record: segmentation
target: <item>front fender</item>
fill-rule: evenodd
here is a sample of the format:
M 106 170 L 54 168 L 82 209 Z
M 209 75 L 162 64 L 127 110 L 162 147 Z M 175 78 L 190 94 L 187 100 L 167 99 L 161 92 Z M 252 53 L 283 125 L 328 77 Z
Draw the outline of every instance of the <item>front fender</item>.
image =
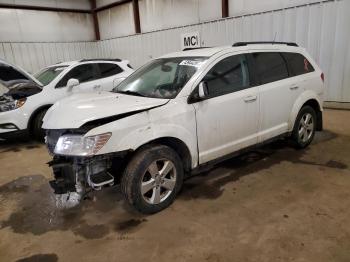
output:
M 291 131 L 293 130 L 295 121 L 300 110 L 305 103 L 310 100 L 316 100 L 318 104 L 321 111 L 323 111 L 322 105 L 322 101 L 321 99 L 314 91 L 310 90 L 306 90 L 301 94 L 295 102 L 292 109 L 289 120 L 288 125 L 288 130 Z
M 136 150 L 140 147 L 154 140 L 162 138 L 175 138 L 180 140 L 187 146 L 192 158 L 192 167 L 196 166 L 198 162 L 195 115 L 187 112 L 181 113 L 177 112 L 172 116 L 161 114 L 160 116 L 156 111 L 161 112 L 161 110 L 152 110 L 143 112 L 90 130 L 86 135 L 87 136 L 100 134 L 108 132 L 112 132 L 112 135 L 108 142 L 103 146 L 97 154 L 103 154 L 127 150 Z

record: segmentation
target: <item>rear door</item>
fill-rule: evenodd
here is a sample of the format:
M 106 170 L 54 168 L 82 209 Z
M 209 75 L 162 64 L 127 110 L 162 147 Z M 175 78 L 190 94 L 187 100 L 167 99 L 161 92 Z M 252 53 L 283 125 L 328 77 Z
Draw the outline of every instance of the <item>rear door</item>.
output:
M 254 71 L 259 84 L 260 106 L 259 143 L 268 139 L 287 132 L 288 128 L 288 122 L 294 99 L 291 95 L 292 93 L 291 87 L 293 83 L 289 80 L 289 74 L 287 64 L 283 56 L 278 52 L 253 52 L 252 55 L 254 63 Z
M 78 79 L 79 81 L 79 85 L 73 88 L 72 92 L 89 92 L 96 91 L 100 90 L 101 86 L 101 82 L 99 78 L 99 72 L 96 64 L 94 63 L 88 63 L 84 64 L 78 65 L 73 68 L 62 78 L 56 86 L 56 88 L 66 88 L 68 80 L 72 78 Z
M 251 85 L 248 68 L 246 55 L 232 55 L 232 54 L 223 58 L 214 65 L 202 79 L 208 85 L 209 96 L 204 100 L 194 104 L 196 112 L 199 159 L 200 164 L 216 159 L 253 144 L 257 143 L 259 99 L 258 94 L 258 88 Z M 195 92 L 199 92 L 197 88 Z

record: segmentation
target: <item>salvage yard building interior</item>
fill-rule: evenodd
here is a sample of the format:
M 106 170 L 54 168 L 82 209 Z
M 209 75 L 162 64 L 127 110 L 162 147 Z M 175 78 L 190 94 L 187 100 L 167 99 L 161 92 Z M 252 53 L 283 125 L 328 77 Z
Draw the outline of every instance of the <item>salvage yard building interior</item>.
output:
M 0 0 L 0 261 L 296 261 L 350 261 L 350 29 L 350 0 L 135 0 Z M 232 65 L 232 70 L 216 69 L 216 65 L 227 68 Z

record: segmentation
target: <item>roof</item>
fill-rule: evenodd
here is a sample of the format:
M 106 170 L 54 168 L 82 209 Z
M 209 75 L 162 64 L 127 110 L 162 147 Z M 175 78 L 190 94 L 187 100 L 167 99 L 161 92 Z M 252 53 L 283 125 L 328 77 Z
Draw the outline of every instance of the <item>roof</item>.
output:
M 222 51 L 222 50 L 230 48 L 230 46 L 223 46 L 219 47 L 201 48 L 187 50 L 183 51 L 176 52 L 165 55 L 159 58 L 176 57 L 197 57 L 195 56 L 202 57 L 208 57 L 213 55 L 218 52 Z
M 295 45 L 297 44 L 291 43 L 281 43 L 277 42 L 273 43 L 267 42 L 241 42 L 233 46 L 208 47 L 202 48 L 197 48 L 185 50 L 164 55 L 159 58 L 178 57 L 208 57 L 212 56 L 217 53 L 225 50 L 230 51 L 236 51 L 257 50 L 282 50 L 289 51 L 287 50 L 294 51 L 303 49 Z

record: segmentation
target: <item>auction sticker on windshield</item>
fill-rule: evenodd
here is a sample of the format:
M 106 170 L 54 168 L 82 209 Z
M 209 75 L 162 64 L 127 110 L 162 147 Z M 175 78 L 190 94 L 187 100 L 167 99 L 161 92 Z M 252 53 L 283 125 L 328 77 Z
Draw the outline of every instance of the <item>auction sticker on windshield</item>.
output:
M 191 60 L 183 60 L 179 65 L 191 66 L 196 67 L 200 67 L 204 62 L 205 61 Z

